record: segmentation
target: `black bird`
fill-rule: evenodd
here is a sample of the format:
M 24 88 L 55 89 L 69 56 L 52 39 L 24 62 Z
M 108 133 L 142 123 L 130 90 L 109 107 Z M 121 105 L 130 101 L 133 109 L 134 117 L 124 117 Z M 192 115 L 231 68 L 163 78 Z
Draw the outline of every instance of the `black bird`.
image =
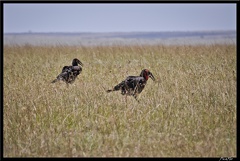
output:
M 83 65 L 81 61 L 76 58 L 72 60 L 72 66 L 65 66 L 62 68 L 62 72 L 58 75 L 56 79 L 51 82 L 52 83 L 54 83 L 61 80 L 62 81 L 63 81 L 68 84 L 70 83 L 71 84 L 74 82 L 77 77 L 82 71 L 82 69 Z M 80 66 L 77 65 L 79 64 Z
M 154 81 L 155 81 L 155 79 L 152 73 L 147 69 L 143 69 L 140 74 L 140 76 L 129 76 L 124 80 L 113 88 L 112 90 L 107 90 L 108 93 L 114 91 L 122 90 L 121 91 L 121 93 L 122 95 L 133 96 L 138 102 L 137 98 L 138 94 L 140 94 L 143 90 L 146 84 L 149 77 Z

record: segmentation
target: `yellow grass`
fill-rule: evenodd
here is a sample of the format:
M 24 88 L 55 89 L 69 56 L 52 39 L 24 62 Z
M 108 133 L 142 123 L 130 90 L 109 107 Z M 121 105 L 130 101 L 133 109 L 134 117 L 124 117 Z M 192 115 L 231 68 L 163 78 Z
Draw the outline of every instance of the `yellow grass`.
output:
M 25 46 L 4 46 L 4 72 L 3 79 L 4 83 L 3 92 L 4 96 L 3 123 L 3 157 L 10 157 L 148 157 L 236 157 L 236 45 L 182 46 L 164 46 L 160 45 L 150 46 L 108 46 L 102 47 L 60 46 L 38 47 L 27 45 Z M 122 96 L 120 92 L 106 93 L 105 90 L 110 89 L 130 75 L 139 75 L 143 68 L 149 69 L 155 77 L 156 81 L 149 80 L 144 90 L 139 96 L 140 104 L 133 97 Z M 50 83 L 60 72 L 63 66 L 70 65 L 73 58 L 77 58 L 84 63 L 83 71 L 72 85 L 68 87 L 63 81 L 55 84 Z

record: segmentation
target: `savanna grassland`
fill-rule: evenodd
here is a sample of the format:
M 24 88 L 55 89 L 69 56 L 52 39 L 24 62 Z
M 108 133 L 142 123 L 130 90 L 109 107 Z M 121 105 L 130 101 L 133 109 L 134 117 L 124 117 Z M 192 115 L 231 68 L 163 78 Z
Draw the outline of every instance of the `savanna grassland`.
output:
M 36 46 L 26 45 L 24 46 L 4 46 L 3 94 L 3 157 L 10 157 L 236 157 L 236 58 L 236 45 L 208 45 L 190 46 L 186 45 L 178 46 L 151 45 L 107 46 L 90 47 L 78 46 Z M 139 75 L 143 68 L 149 69 L 156 78 L 155 82 L 149 79 L 145 88 L 139 96 L 140 104 L 132 97 L 122 96 L 120 92 L 106 93 L 106 91 L 130 75 Z M 60 73 L 63 66 L 70 65 L 73 58 L 77 58 L 83 62 L 84 66 L 82 72 L 73 84 L 68 86 L 64 82 L 50 83 Z

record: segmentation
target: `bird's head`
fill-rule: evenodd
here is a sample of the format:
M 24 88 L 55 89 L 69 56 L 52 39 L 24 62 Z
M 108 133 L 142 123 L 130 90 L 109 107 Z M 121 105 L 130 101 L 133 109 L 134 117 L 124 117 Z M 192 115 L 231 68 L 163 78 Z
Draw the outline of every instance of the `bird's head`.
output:
M 147 81 L 149 77 L 154 81 L 155 81 L 155 79 L 152 73 L 147 69 L 143 69 L 141 72 L 140 76 L 145 78 Z
M 73 66 L 78 66 L 78 64 L 82 66 L 83 66 L 83 63 L 79 60 L 76 58 L 74 60 L 73 58 L 72 65 Z

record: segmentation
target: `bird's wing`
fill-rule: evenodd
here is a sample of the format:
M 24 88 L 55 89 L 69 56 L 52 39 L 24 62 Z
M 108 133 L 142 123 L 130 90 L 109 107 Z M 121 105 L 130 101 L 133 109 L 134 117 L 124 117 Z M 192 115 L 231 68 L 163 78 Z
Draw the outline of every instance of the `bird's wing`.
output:
M 56 79 L 51 82 L 54 83 L 61 80 L 63 81 L 67 81 L 68 79 L 68 77 L 69 75 L 67 71 L 60 73 L 56 78 Z
M 68 77 L 69 72 L 67 71 L 60 73 L 57 77 L 57 79 L 67 79 Z
M 143 77 L 135 76 L 128 76 L 125 81 L 125 83 L 126 83 L 128 87 L 133 89 L 140 83 L 144 81 L 144 78 Z
M 62 73 L 70 71 L 72 68 L 72 66 L 64 66 L 62 69 Z

